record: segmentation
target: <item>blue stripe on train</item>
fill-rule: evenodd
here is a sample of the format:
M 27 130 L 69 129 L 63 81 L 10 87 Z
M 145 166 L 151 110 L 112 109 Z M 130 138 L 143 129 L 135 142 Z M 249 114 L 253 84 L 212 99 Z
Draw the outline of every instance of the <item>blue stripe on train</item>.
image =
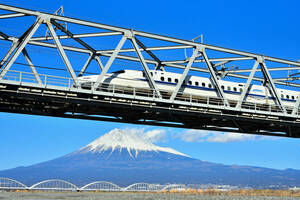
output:
M 208 91 L 217 91 L 213 88 L 208 88 L 199 86 L 185 85 L 186 88 L 190 88 L 203 90 Z M 163 81 L 158 81 L 156 80 L 155 82 L 160 84 L 171 85 L 176 85 L 176 83 L 165 82 Z M 249 96 L 257 97 L 265 99 L 265 96 L 263 95 L 253 94 L 247 93 L 248 97 Z M 223 89 L 224 93 L 233 94 L 241 94 L 241 92 L 225 90 L 224 91 Z M 296 100 L 287 99 L 283 98 L 281 98 L 281 100 L 291 102 L 296 102 Z M 273 100 L 276 98 L 272 97 L 269 97 L 269 99 Z M 145 79 L 137 79 L 143 81 L 148 81 Z

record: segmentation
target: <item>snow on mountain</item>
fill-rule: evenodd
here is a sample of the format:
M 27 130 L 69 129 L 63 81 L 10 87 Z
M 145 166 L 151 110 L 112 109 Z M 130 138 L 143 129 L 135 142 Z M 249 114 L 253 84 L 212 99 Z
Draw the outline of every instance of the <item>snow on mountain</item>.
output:
M 110 151 L 112 152 L 117 151 L 121 152 L 125 150 L 126 151 L 127 149 L 127 151 L 131 157 L 137 157 L 139 153 L 139 152 L 144 151 L 165 152 L 182 156 L 188 157 L 190 157 L 186 155 L 171 148 L 157 146 L 146 140 L 127 130 L 113 129 L 113 130 L 106 134 L 100 137 L 78 151 L 82 153 L 92 152 L 97 153 L 101 153 L 105 151 Z

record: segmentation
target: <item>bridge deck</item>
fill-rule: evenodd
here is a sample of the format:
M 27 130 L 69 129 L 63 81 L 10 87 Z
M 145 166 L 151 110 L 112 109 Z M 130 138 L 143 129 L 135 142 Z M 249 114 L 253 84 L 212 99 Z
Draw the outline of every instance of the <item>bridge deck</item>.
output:
M 294 137 L 300 137 L 300 119 L 299 112 L 295 115 L 282 113 L 279 107 L 245 103 L 244 101 L 239 111 L 235 109 L 236 102 L 232 102 L 230 107 L 225 107 L 222 99 L 196 96 L 178 97 L 173 100 L 166 98 L 160 98 L 153 92 L 140 92 L 138 88 L 126 88 L 121 86 L 113 85 L 107 86 L 103 85 L 97 90 L 79 88 L 73 86 L 71 79 L 61 77 L 40 75 L 43 81 L 37 84 L 34 78 L 34 74 L 14 71 L 10 71 L 5 79 L 0 80 L 0 111 L 18 113 L 59 117 L 107 121 L 165 126 L 223 131 L 248 133 L 255 134 Z

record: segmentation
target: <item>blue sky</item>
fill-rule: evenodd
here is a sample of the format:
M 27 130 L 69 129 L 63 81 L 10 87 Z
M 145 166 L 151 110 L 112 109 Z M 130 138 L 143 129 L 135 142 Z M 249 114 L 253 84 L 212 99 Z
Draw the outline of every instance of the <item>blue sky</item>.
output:
M 204 42 L 210 44 L 277 57 L 294 60 L 300 59 L 300 25 L 298 13 L 300 5 L 300 1 L 259 1 L 255 0 L 249 1 L 149 1 L 73 1 L 63 0 L 41 1 L 33 0 L 19 1 L 9 0 L 2 3 L 54 12 L 60 5 L 64 5 L 65 15 L 75 17 L 81 17 L 103 23 L 186 39 L 192 39 L 200 34 L 204 34 Z M 129 128 L 144 129 L 144 133 L 156 129 L 161 137 L 155 139 L 156 143 L 163 146 L 168 146 L 196 158 L 203 160 L 227 164 L 251 165 L 282 169 L 289 168 L 300 169 L 300 139 L 265 137 L 257 137 L 245 135 L 237 136 L 192 131 L 181 129 L 177 129 L 91 121 L 0 113 L 1 124 L 0 139 L 0 170 L 20 166 L 24 166 L 55 158 L 71 152 L 89 143 L 100 136 L 115 128 Z

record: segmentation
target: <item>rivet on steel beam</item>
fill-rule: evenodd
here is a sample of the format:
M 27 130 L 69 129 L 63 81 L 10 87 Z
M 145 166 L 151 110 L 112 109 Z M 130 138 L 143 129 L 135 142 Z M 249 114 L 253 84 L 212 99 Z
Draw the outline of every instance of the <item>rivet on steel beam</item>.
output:
M 257 62 L 262 63 L 264 63 L 264 59 L 265 61 L 264 56 L 259 56 L 256 58 Z
M 132 39 L 134 35 L 132 31 L 133 30 L 124 32 L 124 36 L 129 39 Z
M 205 51 L 205 47 L 204 47 L 201 45 L 197 45 L 196 48 L 197 51 L 201 53 L 203 53 Z

